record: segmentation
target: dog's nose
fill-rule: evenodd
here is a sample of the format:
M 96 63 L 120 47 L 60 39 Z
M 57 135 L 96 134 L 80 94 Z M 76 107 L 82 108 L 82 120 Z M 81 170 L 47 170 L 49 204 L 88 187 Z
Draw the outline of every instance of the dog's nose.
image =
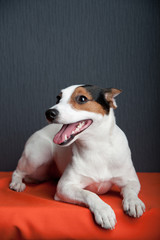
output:
M 47 110 L 45 114 L 47 119 L 50 121 L 51 121 L 55 120 L 59 113 L 59 111 L 55 109 L 51 109 Z

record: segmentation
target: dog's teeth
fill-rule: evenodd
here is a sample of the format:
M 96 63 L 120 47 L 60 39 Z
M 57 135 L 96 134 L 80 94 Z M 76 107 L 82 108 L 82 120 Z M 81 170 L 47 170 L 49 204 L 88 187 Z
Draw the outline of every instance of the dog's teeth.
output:
M 79 131 L 79 128 L 76 128 L 74 132 L 75 132 L 75 133 Z
M 83 125 L 84 127 L 85 121 L 82 122 L 81 121 L 77 127 L 78 129 L 82 128 Z
M 65 142 L 67 139 L 67 135 L 65 133 Z
M 85 121 L 79 123 L 74 131 L 72 131 L 72 134 L 74 134 L 80 131 L 81 128 L 85 125 Z

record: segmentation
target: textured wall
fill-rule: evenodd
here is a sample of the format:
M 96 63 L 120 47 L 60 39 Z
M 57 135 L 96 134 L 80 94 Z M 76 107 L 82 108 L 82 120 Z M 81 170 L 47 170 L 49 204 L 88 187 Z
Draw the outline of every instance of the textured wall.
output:
M 46 124 L 44 113 L 46 109 L 55 103 L 55 97 L 60 89 L 73 84 L 84 83 L 95 84 L 104 87 L 115 87 L 123 89 L 123 93 L 117 98 L 118 108 L 116 112 L 117 123 L 126 133 L 131 147 L 134 164 L 137 171 L 160 171 L 159 162 L 159 123 L 160 117 L 158 113 L 159 109 L 160 75 L 160 1 L 150 0 L 68 0 L 0 0 L 0 125 L 1 129 L 0 138 L 0 170 L 13 170 L 22 151 L 25 141 L 33 132 Z

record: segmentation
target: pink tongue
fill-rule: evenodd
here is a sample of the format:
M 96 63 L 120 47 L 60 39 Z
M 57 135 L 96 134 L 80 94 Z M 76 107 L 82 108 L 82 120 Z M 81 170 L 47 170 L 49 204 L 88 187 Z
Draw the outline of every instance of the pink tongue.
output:
M 65 140 L 65 136 L 66 134 L 67 138 L 71 136 L 72 132 L 73 131 L 75 130 L 77 125 L 78 125 L 78 123 L 75 123 L 71 124 L 67 124 L 63 125 L 61 129 L 55 136 L 53 140 L 55 144 L 60 144 L 64 142 Z

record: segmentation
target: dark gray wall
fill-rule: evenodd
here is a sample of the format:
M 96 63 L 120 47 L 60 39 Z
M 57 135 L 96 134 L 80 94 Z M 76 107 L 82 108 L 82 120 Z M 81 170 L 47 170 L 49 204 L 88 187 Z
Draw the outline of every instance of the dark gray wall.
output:
M 137 171 L 159 171 L 159 161 L 160 157 L 159 150 L 159 122 L 160 118 L 158 114 L 159 109 L 160 77 L 160 1 L 149 0 L 45 0 L 0 0 L 0 125 L 1 129 L 0 140 L 0 171 L 12 170 L 16 167 L 17 161 L 22 151 L 25 141 L 33 132 L 46 124 L 44 113 L 46 109 L 55 103 L 55 97 L 60 89 L 73 84 L 84 83 L 95 84 L 104 87 L 114 87 L 123 89 L 123 93 L 117 98 L 118 108 L 116 112 L 117 123 L 126 132 L 132 151 L 133 161 Z

